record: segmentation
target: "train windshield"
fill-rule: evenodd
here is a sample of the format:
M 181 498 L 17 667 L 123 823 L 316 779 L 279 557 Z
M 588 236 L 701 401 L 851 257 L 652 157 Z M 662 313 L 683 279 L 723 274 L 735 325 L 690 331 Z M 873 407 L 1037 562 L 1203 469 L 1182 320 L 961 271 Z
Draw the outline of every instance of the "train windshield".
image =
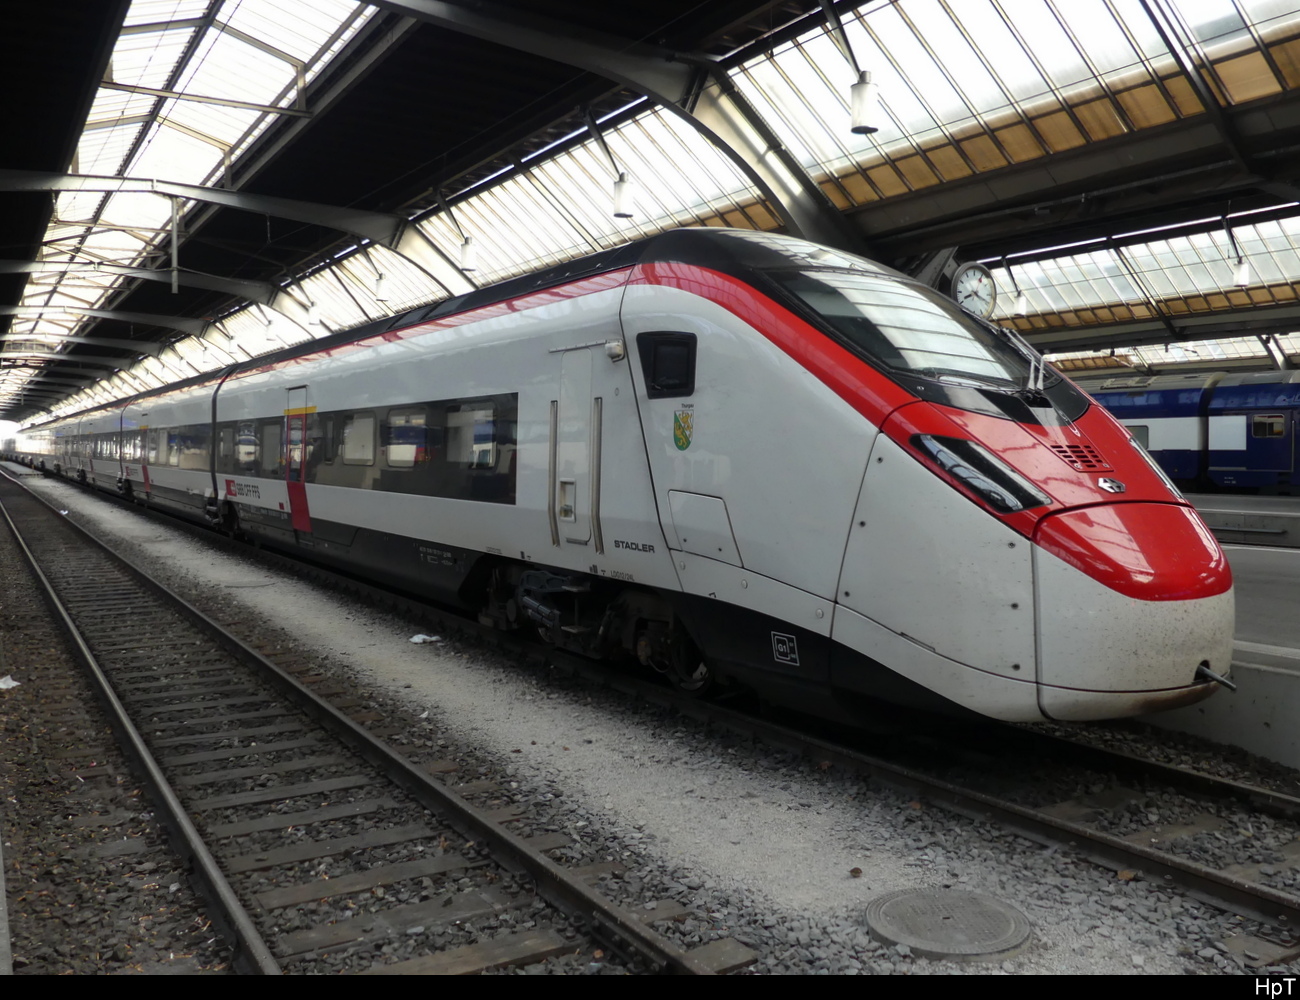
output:
M 887 368 L 948 382 L 1011 391 L 1025 387 L 1031 378 L 1032 350 L 1013 337 L 981 323 L 939 292 L 889 276 L 836 270 L 796 271 L 772 270 L 767 274 L 823 319 L 852 345 Z M 1049 367 L 1045 374 L 1048 385 L 1060 379 Z

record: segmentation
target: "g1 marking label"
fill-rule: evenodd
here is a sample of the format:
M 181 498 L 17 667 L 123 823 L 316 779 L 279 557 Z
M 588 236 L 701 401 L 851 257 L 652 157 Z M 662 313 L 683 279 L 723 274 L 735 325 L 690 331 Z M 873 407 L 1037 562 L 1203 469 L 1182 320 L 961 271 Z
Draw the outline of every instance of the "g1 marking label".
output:
M 799 658 L 797 648 L 797 640 L 795 636 L 773 631 L 771 635 L 773 655 L 776 662 L 797 666 L 799 665 Z
M 620 549 L 651 553 L 655 551 L 653 544 L 635 542 L 620 540 L 614 540 L 614 548 Z
M 232 479 L 225 479 L 226 496 L 231 497 L 239 497 L 257 499 L 261 500 L 260 493 L 260 487 L 255 484 L 246 484 L 238 483 Z

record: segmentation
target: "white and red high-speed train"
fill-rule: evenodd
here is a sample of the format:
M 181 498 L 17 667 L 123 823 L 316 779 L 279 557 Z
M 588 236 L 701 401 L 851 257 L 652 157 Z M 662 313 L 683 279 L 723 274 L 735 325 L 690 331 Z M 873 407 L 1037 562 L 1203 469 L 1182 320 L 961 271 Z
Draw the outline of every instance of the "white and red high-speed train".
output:
M 677 230 L 36 429 L 27 455 L 63 472 L 472 610 L 503 628 L 535 628 L 552 643 L 593 656 L 632 655 L 692 688 L 726 677 L 786 703 L 852 716 L 861 697 L 1023 720 L 1112 718 L 1188 704 L 1208 695 L 1229 668 L 1234 615 L 1231 570 L 1208 529 L 1126 431 L 1015 336 L 972 318 L 940 294 L 878 264 L 789 238 L 749 231 Z

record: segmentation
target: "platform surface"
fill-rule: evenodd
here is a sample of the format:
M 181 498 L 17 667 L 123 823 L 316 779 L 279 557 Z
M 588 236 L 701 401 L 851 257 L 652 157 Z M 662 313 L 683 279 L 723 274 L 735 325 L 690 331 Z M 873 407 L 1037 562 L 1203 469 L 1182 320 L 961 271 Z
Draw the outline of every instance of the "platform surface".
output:
M 1300 549 L 1252 545 L 1223 544 L 1234 573 L 1237 602 L 1237 619 L 1233 658 L 1232 680 L 1239 685 L 1237 692 L 1221 691 L 1198 705 L 1150 716 L 1145 720 L 1159 726 L 1193 734 L 1241 748 L 1292 767 L 1300 768 L 1300 669 Z M 1275 500 L 1280 498 L 1233 497 L 1232 500 Z

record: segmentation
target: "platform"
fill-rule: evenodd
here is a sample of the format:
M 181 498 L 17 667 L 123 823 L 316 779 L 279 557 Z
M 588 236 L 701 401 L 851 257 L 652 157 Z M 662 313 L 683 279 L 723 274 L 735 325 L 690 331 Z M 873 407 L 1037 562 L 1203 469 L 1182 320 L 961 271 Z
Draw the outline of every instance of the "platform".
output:
M 1234 573 L 1237 602 L 1237 618 L 1231 679 L 1239 686 L 1236 692 L 1222 691 L 1195 706 L 1145 717 L 1153 724 L 1235 746 L 1291 767 L 1300 768 L 1300 729 L 1294 722 L 1300 718 L 1300 551 L 1261 547 L 1257 541 L 1254 545 L 1224 544 Z M 1268 502 L 1286 498 L 1233 498 L 1266 507 Z
M 1300 649 L 1239 641 L 1234 647 L 1232 679 L 1239 687 L 1235 692 L 1222 691 L 1198 705 L 1147 717 L 1145 721 L 1170 730 L 1189 733 L 1221 743 L 1240 747 L 1250 752 L 1293 768 L 1300 768 L 1300 729 L 1294 722 L 1300 715 Z
M 1187 494 L 1186 498 L 1193 504 L 1221 543 L 1300 547 L 1300 497 L 1288 496 L 1253 496 L 1210 494 Z

